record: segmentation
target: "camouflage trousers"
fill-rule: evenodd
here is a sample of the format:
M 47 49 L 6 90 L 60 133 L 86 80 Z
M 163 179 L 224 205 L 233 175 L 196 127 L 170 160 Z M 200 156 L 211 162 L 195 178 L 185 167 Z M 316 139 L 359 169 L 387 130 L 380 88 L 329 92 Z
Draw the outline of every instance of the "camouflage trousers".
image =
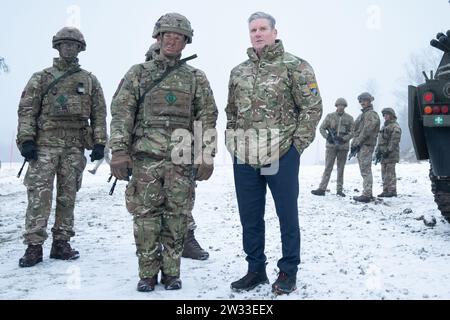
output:
M 194 179 L 192 179 L 191 184 L 191 200 L 189 206 L 189 208 L 187 214 L 187 229 L 191 231 L 194 231 L 197 227 L 195 221 L 193 217 L 193 210 L 195 202 L 195 193 L 196 183 Z
M 363 179 L 363 190 L 362 195 L 372 197 L 373 178 L 372 173 L 372 157 L 374 149 L 374 146 L 363 145 L 360 150 L 357 156 L 361 175 Z
M 394 162 L 390 162 L 392 163 L 381 163 L 381 170 L 383 186 L 383 192 L 396 193 L 396 174 L 395 169 L 396 163 Z
M 77 191 L 80 189 L 82 181 L 82 174 L 86 164 L 86 160 L 83 149 L 77 148 L 46 147 L 38 146 L 38 159 L 30 162 L 24 181 L 25 186 L 27 187 L 28 203 L 26 214 L 24 241 L 26 245 L 32 244 L 33 245 L 42 244 L 48 237 L 46 229 L 51 210 L 54 182 L 56 175 L 56 187 L 57 191 L 56 198 L 55 221 L 53 228 L 51 229 L 54 240 L 68 240 L 76 234 L 73 229 L 74 225 L 74 208 Z
M 344 170 L 347 159 L 348 150 L 338 150 L 334 147 L 326 148 L 325 168 L 319 188 L 321 190 L 326 190 L 334 165 L 336 158 L 337 160 L 337 192 L 343 191 L 344 174 Z
M 127 187 L 125 196 L 127 209 L 134 216 L 134 234 L 138 260 L 140 278 L 150 278 L 162 271 L 166 275 L 179 277 L 180 273 L 181 254 L 183 250 L 184 240 L 187 230 L 187 216 L 190 210 L 192 198 L 192 165 L 176 165 L 169 161 L 163 160 L 159 161 L 149 158 L 143 159 L 134 159 L 133 168 L 133 176 Z

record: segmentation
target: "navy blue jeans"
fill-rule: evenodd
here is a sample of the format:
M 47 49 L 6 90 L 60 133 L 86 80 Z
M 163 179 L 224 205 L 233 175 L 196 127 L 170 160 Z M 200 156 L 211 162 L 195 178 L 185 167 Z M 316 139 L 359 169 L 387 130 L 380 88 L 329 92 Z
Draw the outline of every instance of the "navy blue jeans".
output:
M 265 270 L 266 262 L 266 257 L 264 253 L 265 245 L 265 222 L 264 218 L 265 210 L 267 184 L 271 190 L 280 224 L 282 247 L 282 256 L 277 265 L 279 269 L 289 275 L 293 275 L 297 273 L 300 260 L 300 232 L 298 216 L 298 205 L 299 185 L 298 176 L 299 172 L 300 156 L 293 145 L 288 152 L 279 159 L 279 171 L 273 175 L 261 175 L 261 169 L 256 169 L 247 164 L 239 164 L 234 161 L 234 172 L 235 186 L 241 222 L 243 229 L 243 247 L 247 256 L 248 272 L 259 272 Z

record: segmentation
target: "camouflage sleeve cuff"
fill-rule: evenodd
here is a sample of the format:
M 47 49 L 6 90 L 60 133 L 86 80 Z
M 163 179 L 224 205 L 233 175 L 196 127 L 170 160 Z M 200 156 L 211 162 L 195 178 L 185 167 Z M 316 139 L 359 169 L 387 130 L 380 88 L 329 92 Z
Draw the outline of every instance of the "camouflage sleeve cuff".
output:
M 27 141 L 35 141 L 35 137 L 33 136 L 24 136 L 17 138 L 17 144 L 20 145 Z

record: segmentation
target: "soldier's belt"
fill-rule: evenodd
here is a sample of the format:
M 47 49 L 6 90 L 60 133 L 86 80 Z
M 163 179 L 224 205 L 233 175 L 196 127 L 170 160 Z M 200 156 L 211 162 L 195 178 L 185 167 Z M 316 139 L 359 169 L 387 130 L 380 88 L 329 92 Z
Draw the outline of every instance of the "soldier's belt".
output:
M 181 128 L 186 129 L 190 129 L 191 125 L 190 121 L 186 121 L 170 119 L 155 119 L 153 120 L 143 120 L 142 124 L 144 128 L 161 128 L 174 129 Z

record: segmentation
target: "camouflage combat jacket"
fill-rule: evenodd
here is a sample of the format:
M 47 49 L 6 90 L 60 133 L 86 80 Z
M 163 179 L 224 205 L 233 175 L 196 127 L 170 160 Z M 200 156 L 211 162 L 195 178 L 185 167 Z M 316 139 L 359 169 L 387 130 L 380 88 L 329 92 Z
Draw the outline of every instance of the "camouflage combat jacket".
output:
M 395 163 L 399 162 L 400 148 L 400 143 L 402 130 L 396 120 L 388 120 L 390 121 L 385 121 L 384 125 L 380 131 L 378 137 L 378 144 L 375 151 L 375 155 L 379 151 L 383 154 L 381 162 L 384 163 Z
M 22 143 L 26 141 L 35 141 L 38 145 L 58 147 L 83 147 L 91 150 L 94 144 L 106 144 L 106 105 L 101 85 L 93 74 L 81 69 L 77 61 L 69 65 L 55 57 L 53 66 L 33 75 L 26 86 L 22 94 L 18 110 L 18 123 L 17 144 L 20 148 Z M 71 70 L 75 72 L 52 85 L 55 80 Z
M 228 100 L 226 109 L 227 119 L 227 128 L 226 141 L 228 150 L 240 160 L 257 167 L 272 163 L 285 154 L 293 144 L 301 154 L 315 138 L 315 131 L 322 114 L 322 101 L 313 69 L 306 61 L 284 51 L 282 40 L 277 40 L 274 45 L 266 47 L 259 58 L 253 48 L 249 48 L 247 52 L 249 59 L 233 69 L 230 76 Z M 232 133 L 237 131 L 243 131 L 248 136 L 253 137 L 256 143 L 249 143 L 247 139 L 232 137 Z M 279 133 L 277 137 L 270 138 L 270 130 L 274 130 Z M 250 159 L 248 153 L 258 154 L 258 159 Z M 278 149 L 278 153 L 269 152 Z
M 369 146 L 375 146 L 377 141 L 377 136 L 380 129 L 380 119 L 377 113 L 373 109 L 373 107 L 362 108 L 362 114 L 358 116 L 354 124 L 354 138 L 352 141 L 352 146 L 360 146 L 364 145 Z
M 172 139 L 172 133 L 177 129 L 184 129 L 192 133 L 194 120 L 202 123 L 203 131 L 215 128 L 218 113 L 213 94 L 206 76 L 202 71 L 184 63 L 178 69 L 174 70 L 158 84 L 148 92 L 149 88 L 162 76 L 166 69 L 179 61 L 170 61 L 162 55 L 156 55 L 153 60 L 133 66 L 126 74 L 122 80 L 112 101 L 111 110 L 112 117 L 111 126 L 111 135 L 109 145 L 113 153 L 122 149 L 135 156 L 140 155 L 157 159 L 171 159 L 171 153 L 174 147 L 181 142 L 177 139 Z M 142 103 L 138 106 L 140 99 Z
M 326 140 L 328 136 L 327 129 L 331 130 L 335 135 L 343 139 L 343 143 L 336 142 L 334 145 L 327 140 L 326 148 L 335 148 L 339 150 L 349 150 L 349 141 L 352 137 L 352 132 L 354 121 L 352 116 L 344 112 L 340 115 L 337 111 L 328 114 L 325 118 L 320 127 L 320 133 Z

